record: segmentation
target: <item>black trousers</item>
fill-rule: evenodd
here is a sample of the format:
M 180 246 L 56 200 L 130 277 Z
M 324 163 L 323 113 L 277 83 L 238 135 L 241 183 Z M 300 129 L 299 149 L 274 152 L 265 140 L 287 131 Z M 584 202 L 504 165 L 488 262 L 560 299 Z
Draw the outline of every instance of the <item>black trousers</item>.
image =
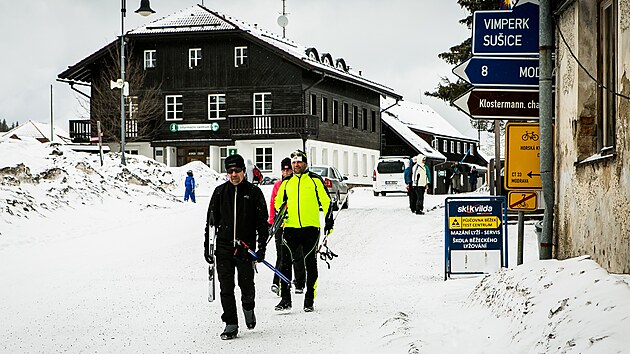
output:
M 304 253 L 304 259 L 306 270 L 306 286 L 305 299 L 314 300 L 316 293 L 316 285 L 318 277 L 317 262 L 317 248 L 319 241 L 320 230 L 316 227 L 306 227 L 302 228 L 284 228 L 282 255 L 282 266 L 281 271 L 287 278 L 292 279 L 292 264 L 293 256 L 301 246 Z M 283 286 L 281 289 L 281 295 L 283 299 L 291 301 L 291 293 L 289 287 Z
M 299 247 L 293 255 L 293 268 L 295 275 L 295 286 L 298 288 L 304 288 L 306 281 L 306 274 L 304 260 L 304 256 L 302 247 Z M 283 230 L 279 230 L 279 231 L 275 238 L 276 251 L 277 257 L 275 266 L 277 270 L 281 270 L 282 264 L 282 244 Z M 275 284 L 282 288 L 282 284 L 278 275 L 274 274 L 273 280 L 273 284 Z
M 424 197 L 426 189 L 426 186 L 416 186 L 418 187 L 414 187 L 414 189 L 416 193 L 416 206 L 415 213 L 423 211 L 424 203 Z
M 216 257 L 217 273 L 220 286 L 220 295 L 223 312 L 221 317 L 223 322 L 230 325 L 238 325 L 238 320 L 236 302 L 234 289 L 235 287 L 235 274 L 237 277 L 239 286 L 241 293 L 241 303 L 244 310 L 254 310 L 255 304 L 254 266 L 252 260 L 247 255 L 241 256 L 234 256 L 233 251 L 216 249 Z
M 416 188 L 410 185 L 409 184 L 407 193 L 409 198 L 409 205 L 412 212 L 415 212 L 416 208 L 416 203 L 417 197 L 415 189 Z

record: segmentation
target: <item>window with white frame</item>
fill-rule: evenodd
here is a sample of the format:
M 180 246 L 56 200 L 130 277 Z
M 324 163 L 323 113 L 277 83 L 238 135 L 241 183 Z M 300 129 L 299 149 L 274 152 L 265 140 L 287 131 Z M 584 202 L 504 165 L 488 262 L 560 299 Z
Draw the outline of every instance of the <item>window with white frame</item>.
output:
M 322 97 L 322 101 L 321 114 L 322 122 L 328 122 L 328 98 L 324 97 Z
M 464 152 L 467 153 L 468 151 L 468 143 L 464 143 Z
M 173 120 L 183 120 L 183 95 L 168 95 L 165 97 L 166 117 L 166 121 Z
M 248 63 L 248 47 L 246 46 L 241 46 L 237 47 L 234 47 L 234 63 L 235 67 L 239 68 L 240 67 L 247 67 Z
M 448 152 L 448 144 L 447 140 L 443 140 L 443 148 L 442 152 Z
M 267 92 L 268 93 L 253 93 L 253 115 L 266 115 L 271 113 L 271 93 Z
M 155 50 L 144 50 L 144 69 L 156 68 L 156 55 L 157 51 Z
M 201 48 L 190 48 L 189 51 L 189 68 L 192 69 L 200 65 L 202 56 L 202 52 Z
M 262 171 L 271 172 L 272 170 L 272 163 L 273 151 L 272 147 L 255 147 L 255 163 L 258 168 Z
M 455 153 L 455 143 L 456 142 L 452 141 L 450 143 L 450 151 L 451 153 Z
M 615 93 L 617 89 L 616 79 L 617 73 L 617 33 L 618 23 L 616 11 L 617 5 L 615 0 L 605 0 L 600 2 L 599 9 L 599 37 L 600 43 L 598 56 L 598 60 L 600 67 L 598 71 L 599 76 L 598 79 L 601 84 L 599 87 L 599 106 L 597 130 L 597 148 L 604 154 L 610 153 L 614 149 L 616 141 L 616 128 L 617 98 Z
M 460 142 L 455 143 L 457 144 L 457 153 L 460 154 L 462 153 L 462 143 Z
M 316 94 L 311 94 L 310 115 L 317 115 L 317 103 L 318 103 Z
M 333 100 L 333 117 L 332 123 L 334 124 L 338 124 L 339 122 L 339 103 L 337 100 Z
M 225 94 L 208 94 L 208 120 L 217 120 L 226 118 L 226 101 Z

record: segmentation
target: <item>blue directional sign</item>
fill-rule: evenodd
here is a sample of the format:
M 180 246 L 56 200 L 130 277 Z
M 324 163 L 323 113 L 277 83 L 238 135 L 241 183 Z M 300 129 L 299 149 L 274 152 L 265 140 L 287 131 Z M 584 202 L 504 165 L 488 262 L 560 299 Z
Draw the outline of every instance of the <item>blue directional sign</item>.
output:
M 538 58 L 498 57 L 473 57 L 460 64 L 453 69 L 454 74 L 476 87 L 490 86 L 495 87 L 537 87 L 539 83 L 539 62 Z
M 474 11 L 473 18 L 472 49 L 473 55 L 539 55 L 539 5 L 537 0 L 522 0 L 511 10 Z

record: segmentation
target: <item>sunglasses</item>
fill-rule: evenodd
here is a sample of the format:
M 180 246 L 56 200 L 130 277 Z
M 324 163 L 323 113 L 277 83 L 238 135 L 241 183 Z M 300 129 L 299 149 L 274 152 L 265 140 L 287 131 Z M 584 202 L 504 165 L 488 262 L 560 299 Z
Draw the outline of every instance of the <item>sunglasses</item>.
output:
M 243 169 L 238 167 L 233 167 L 228 169 L 227 170 L 227 174 L 239 173 L 243 171 Z
M 290 157 L 292 158 L 295 157 L 306 157 L 306 154 L 305 153 L 300 151 L 296 151 L 296 152 L 291 153 Z

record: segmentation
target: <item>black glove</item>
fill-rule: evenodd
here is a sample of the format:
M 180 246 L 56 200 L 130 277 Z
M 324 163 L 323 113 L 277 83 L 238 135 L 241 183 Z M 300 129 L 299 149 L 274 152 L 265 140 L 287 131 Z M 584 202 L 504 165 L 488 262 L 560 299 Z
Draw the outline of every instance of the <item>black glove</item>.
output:
M 264 248 L 259 248 L 257 252 L 256 253 L 258 257 L 257 262 L 262 262 L 265 258 L 266 249 L 263 247 Z
M 213 256 L 212 258 L 208 253 L 209 252 L 204 252 L 204 256 L 207 263 L 211 264 L 215 263 L 214 262 Z
M 324 234 L 328 234 L 333 228 L 334 224 L 334 220 L 331 218 L 327 218 L 325 221 Z

